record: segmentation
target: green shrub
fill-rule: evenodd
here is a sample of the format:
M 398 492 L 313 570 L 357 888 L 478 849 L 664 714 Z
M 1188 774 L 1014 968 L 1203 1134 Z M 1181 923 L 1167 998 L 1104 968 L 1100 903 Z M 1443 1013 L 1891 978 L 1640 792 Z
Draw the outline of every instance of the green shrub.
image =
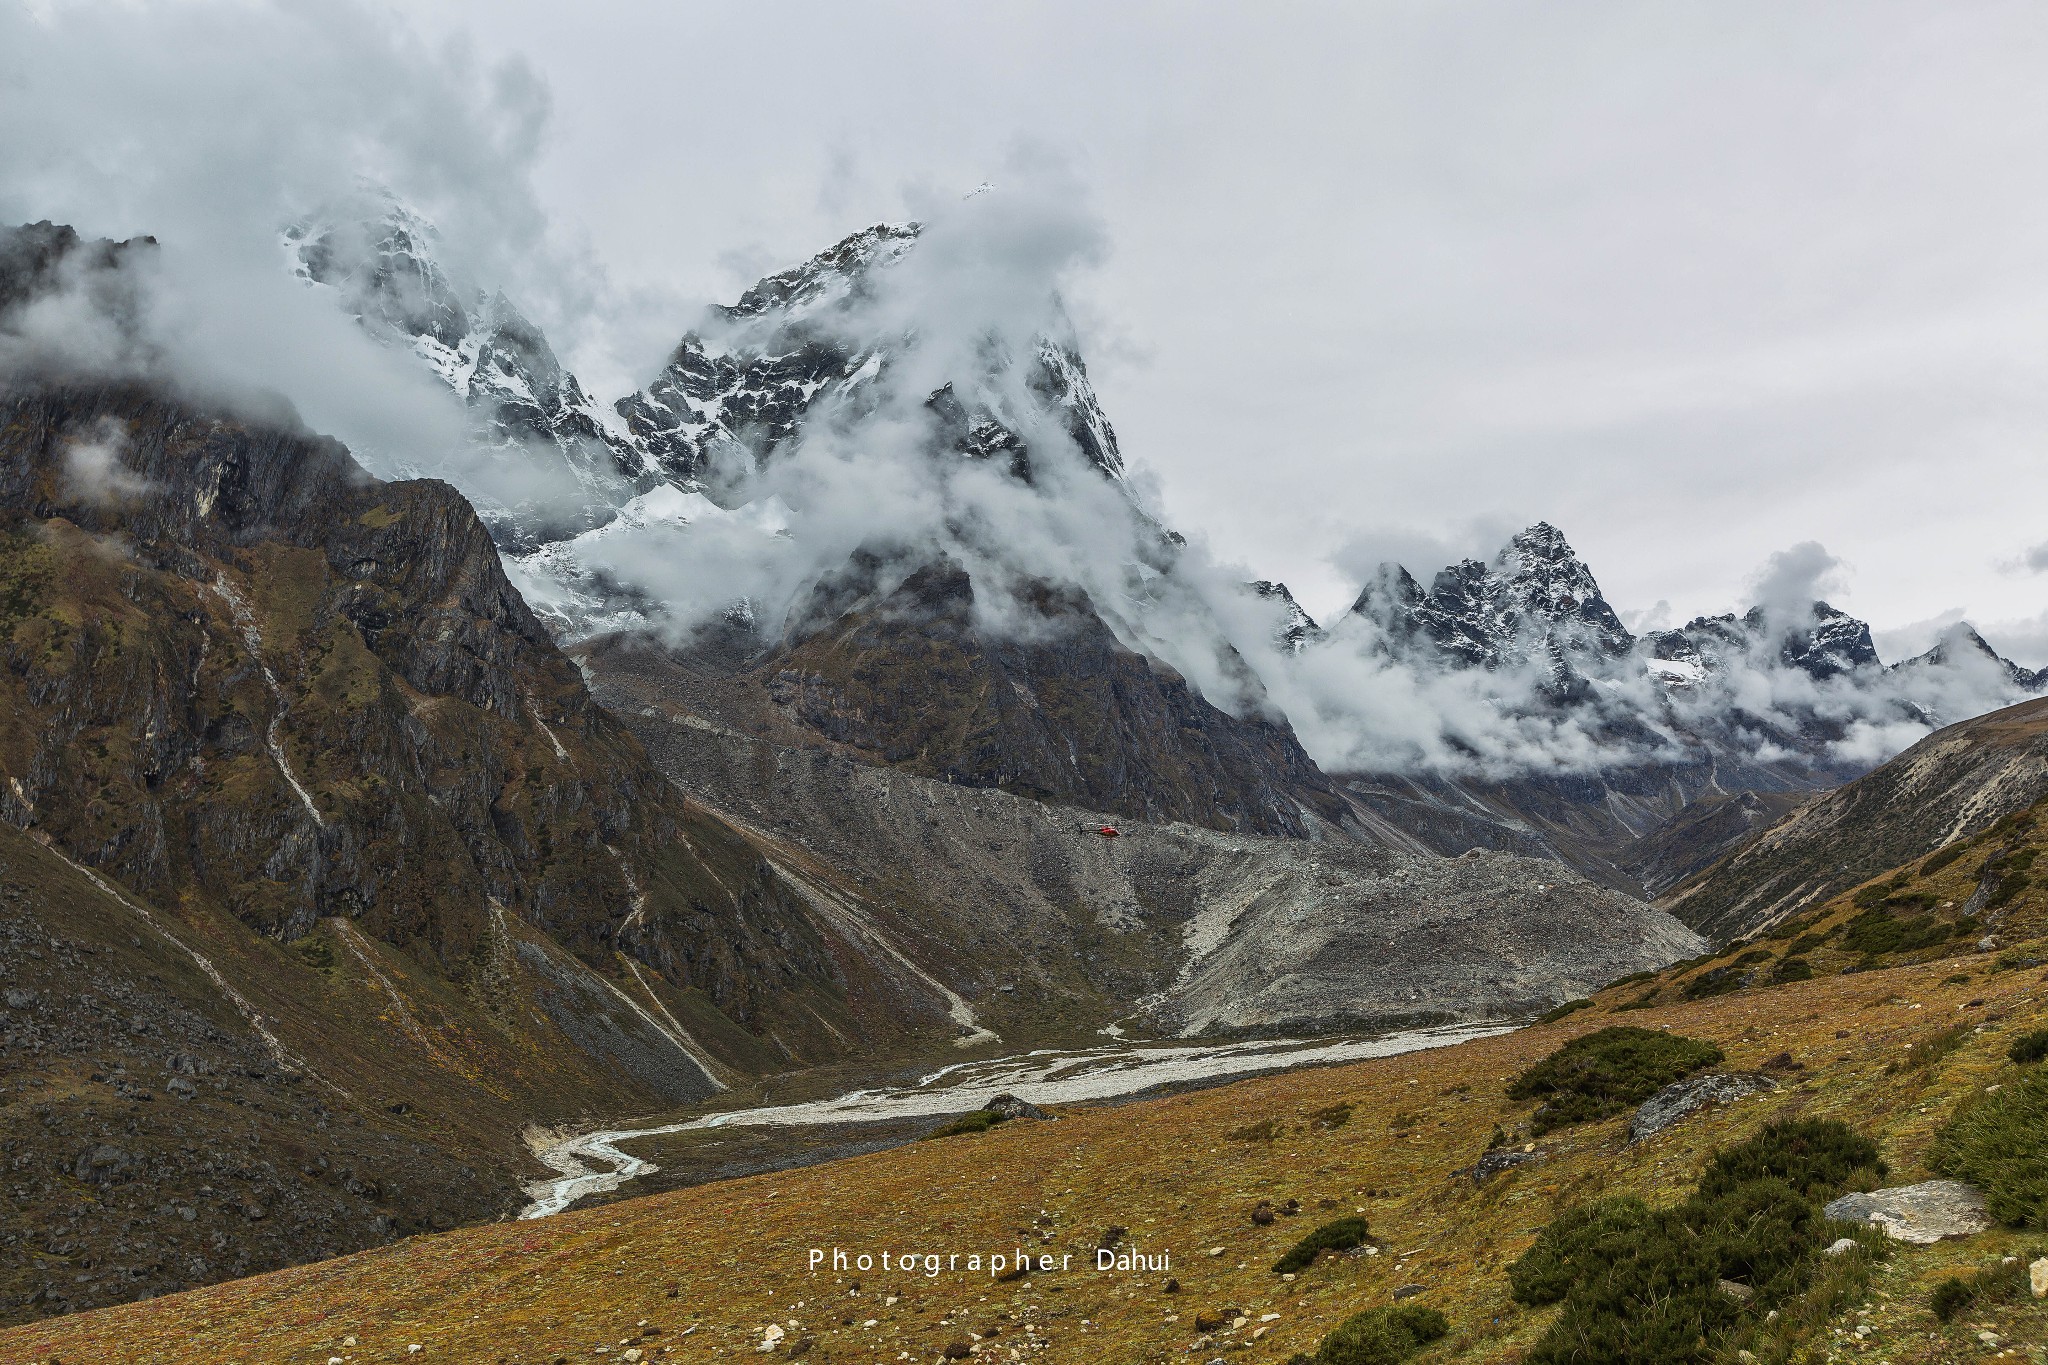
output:
M 1714 1198 L 1756 1180 L 1782 1180 L 1805 1198 L 1833 1195 L 1865 1183 L 1873 1186 L 1887 1173 L 1874 1142 L 1837 1121 L 1781 1120 L 1768 1124 L 1748 1141 L 1717 1153 L 1702 1174 L 1698 1188 L 1700 1196 Z
M 1351 1118 L 1354 1106 L 1347 1102 L 1338 1102 L 1311 1112 L 1309 1118 L 1311 1125 L 1317 1129 L 1329 1130 L 1344 1126 Z
M 1773 1122 L 1748 1141 L 1715 1154 L 1693 1195 L 1672 1209 L 1652 1211 L 1634 1199 L 1606 1199 L 1568 1211 L 1553 1223 L 1509 1273 L 1515 1300 L 1533 1306 L 1562 1300 L 1561 1312 L 1524 1360 L 1531 1365 L 1671 1365 L 1716 1360 L 1733 1329 L 1791 1303 L 1811 1285 L 1838 1228 L 1822 1216 L 1820 1205 L 1839 1191 L 1881 1173 L 1874 1144 L 1836 1121 Z M 1745 1285 L 1751 1296 L 1743 1301 L 1721 1289 L 1722 1280 Z
M 1975 1295 L 1971 1287 L 1959 1278 L 1951 1277 L 1938 1284 L 1930 1298 L 1930 1308 L 1936 1318 L 1943 1323 L 1950 1321 L 1957 1313 L 1974 1301 Z
M 1272 1272 L 1276 1274 L 1296 1273 L 1308 1267 L 1322 1250 L 1348 1251 L 1369 1240 L 1369 1227 L 1366 1218 L 1353 1216 L 1340 1219 L 1318 1226 L 1273 1264 Z
M 1804 934 L 1790 944 L 1787 950 L 1787 957 L 1798 957 L 1824 945 L 1829 937 L 1826 932 L 1816 934 Z
M 1535 1022 L 1539 1024 L 1558 1021 L 1577 1011 L 1591 1006 L 1594 1002 L 1589 999 L 1578 999 L 1563 1003 L 1539 1016 Z
M 1810 980 L 1815 976 L 1812 967 L 1804 958 L 1789 956 L 1779 963 L 1772 975 L 1772 981 L 1779 983 L 1785 983 Z
M 1450 1326 L 1441 1312 L 1420 1305 L 1400 1304 L 1370 1308 L 1347 1319 L 1325 1337 L 1314 1359 L 1315 1365 L 1395 1365 L 1447 1334 Z
M 1952 926 L 1932 916 L 1917 916 L 1907 919 L 1898 918 L 1887 906 L 1879 905 L 1849 920 L 1843 932 L 1842 947 L 1871 956 L 1911 951 L 1944 943 L 1951 937 Z
M 2016 1039 L 2009 1050 L 2009 1059 L 2016 1064 L 2027 1065 L 2039 1062 L 2048 1057 L 2048 1028 L 2030 1032 Z
M 1513 1300 L 1532 1308 L 1561 1301 L 1574 1284 L 1585 1278 L 1593 1267 L 1620 1258 L 1654 1219 L 1646 1205 L 1631 1196 L 1590 1201 L 1567 1210 L 1544 1229 L 1533 1246 L 1509 1270 Z
M 1506 1092 L 1514 1099 L 1544 1099 L 1531 1124 L 1536 1136 L 1569 1124 L 1597 1120 L 1641 1102 L 1666 1085 L 1721 1061 L 1724 1054 L 1713 1045 L 1659 1030 L 1612 1026 L 1573 1040 L 1514 1079 Z
M 924 1141 L 958 1135 L 984 1132 L 1005 1120 L 1005 1116 L 985 1109 L 968 1113 L 924 1136 Z
M 1696 976 L 1685 985 L 1682 992 L 1683 997 L 1688 1000 L 1704 999 L 1732 993 L 1741 988 L 1747 981 L 1740 969 L 1741 958 L 1737 963 L 1711 969 Z
M 1928 1162 L 1937 1173 L 1968 1182 L 1984 1191 L 1991 1216 L 2013 1227 L 2048 1228 L 2048 1069 L 2029 1072 L 2020 1079 L 1965 1099 L 1937 1135 Z
M 1954 863 L 1966 854 L 1970 845 L 1965 842 L 1950 845 L 1932 854 L 1920 865 L 1919 872 L 1921 876 L 1930 876 Z

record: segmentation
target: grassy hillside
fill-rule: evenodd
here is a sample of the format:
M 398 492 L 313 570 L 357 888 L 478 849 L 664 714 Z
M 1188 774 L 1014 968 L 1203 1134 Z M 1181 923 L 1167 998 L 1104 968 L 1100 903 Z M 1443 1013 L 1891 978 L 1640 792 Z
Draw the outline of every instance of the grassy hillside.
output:
M 1136 1362 L 1212 1358 L 1287 1362 L 1359 1310 L 1402 1300 L 1442 1311 L 1450 1331 L 1416 1361 L 1513 1361 L 1541 1336 L 1557 1311 L 1513 1302 L 1506 1270 L 1560 1212 L 1595 1196 L 1628 1195 L 1665 1207 L 1687 1195 L 1713 1153 L 1778 1117 L 1837 1118 L 1874 1139 L 1895 1183 L 1924 1178 L 1932 1138 L 1959 1098 L 2012 1077 L 2011 1041 L 2048 1021 L 2039 941 L 2019 947 L 1684 998 L 1711 963 L 1613 988 L 1555 1022 L 1460 1047 L 1272 1078 L 1126 1106 L 1072 1111 L 1056 1123 L 1017 1122 L 827 1165 L 667 1193 L 531 1223 L 469 1229 L 198 1292 L 0 1334 L 0 1359 L 94 1359 L 112 1348 L 161 1361 L 750 1359 L 775 1325 L 772 1353 L 815 1361 L 933 1360 L 955 1342 L 984 1358 Z M 1625 1114 L 1530 1137 L 1535 1102 L 1509 1099 L 1511 1079 L 1573 1038 L 1619 1024 L 1677 1032 L 1721 1049 L 1726 1070 L 1767 1069 L 1779 1086 L 1628 1145 Z M 1823 1285 L 1849 1294 L 1839 1313 L 1797 1314 L 1793 1360 L 1867 1354 L 1836 1335 L 1863 1323 L 1885 1361 L 1978 1359 L 1981 1331 L 2038 1349 L 2047 1338 L 2038 1305 L 1979 1303 L 1940 1323 L 1928 1297 L 1942 1279 L 2042 1251 L 2043 1234 L 1996 1231 L 1959 1242 L 1904 1248 Z M 811 1269 L 809 1251 L 1015 1254 L 1072 1256 L 1072 1270 L 1001 1280 L 988 1274 Z M 1364 1217 L 1370 1240 L 1284 1280 L 1268 1268 L 1318 1224 Z M 1171 1263 L 1140 1271 L 1083 1271 L 1104 1243 Z M 1480 1181 L 1467 1172 L 1487 1151 L 1534 1145 L 1530 1160 Z

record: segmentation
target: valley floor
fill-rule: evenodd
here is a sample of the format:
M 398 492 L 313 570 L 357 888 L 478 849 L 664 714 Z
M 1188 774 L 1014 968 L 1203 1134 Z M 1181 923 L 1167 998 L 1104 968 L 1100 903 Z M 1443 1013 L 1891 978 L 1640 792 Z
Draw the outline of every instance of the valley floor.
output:
M 1923 1178 L 1927 1143 L 1955 1100 L 1998 1072 L 2011 1037 L 2048 1016 L 2048 988 L 2036 966 L 2002 970 L 1984 953 L 1613 1014 L 1637 993 L 1625 986 L 1558 1022 L 1436 1050 L 1293 1073 L 901 1147 L 836 1162 L 660 1194 L 540 1220 L 458 1230 L 315 1265 L 0 1333 L 0 1361 L 284 1362 L 709 1360 L 801 1357 L 808 1361 L 935 1360 L 950 1344 L 973 1345 L 978 1359 L 1107 1362 L 1207 1359 L 1284 1362 L 1350 1314 L 1405 1290 L 1449 1316 L 1451 1336 L 1416 1360 L 1509 1361 L 1535 1340 L 1554 1310 L 1524 1310 L 1510 1301 L 1505 1270 L 1560 1208 L 1597 1194 L 1632 1193 L 1667 1203 L 1689 1188 L 1711 1150 L 1784 1113 L 1840 1118 L 1878 1139 L 1896 1184 Z M 1532 1161 L 1479 1184 L 1468 1174 L 1497 1125 L 1519 1142 L 1531 1106 L 1504 1098 L 1506 1079 L 1573 1036 L 1615 1022 L 1674 1029 L 1721 1045 L 1730 1069 L 1754 1068 L 1782 1052 L 1801 1065 L 1775 1092 L 1696 1116 L 1631 1147 L 1622 1117 L 1550 1134 Z M 1878 1268 L 1871 1298 L 1813 1344 L 1813 1359 L 2042 1359 L 2048 1316 L 2038 1303 L 1966 1313 L 1942 1327 L 1925 1307 L 1938 1278 L 2012 1254 L 2040 1255 L 2041 1235 L 1997 1232 L 1925 1248 L 1900 1248 Z M 1357 1210 L 1370 1219 L 1376 1246 L 1283 1280 L 1267 1267 L 1313 1225 Z M 967 1268 L 969 1255 L 1014 1257 L 1020 1247 L 1066 1268 L 1009 1280 Z M 1892 1068 L 1908 1045 L 1970 1022 L 1964 1045 L 1929 1067 Z M 1095 1249 L 1107 1241 L 1151 1259 L 1152 1270 L 1095 1269 Z M 1303 1210 L 1260 1227 L 1249 1216 L 1261 1200 Z M 832 1250 L 873 1257 L 876 1269 L 834 1268 Z M 1197 1327 L 1228 1309 L 1235 1327 Z

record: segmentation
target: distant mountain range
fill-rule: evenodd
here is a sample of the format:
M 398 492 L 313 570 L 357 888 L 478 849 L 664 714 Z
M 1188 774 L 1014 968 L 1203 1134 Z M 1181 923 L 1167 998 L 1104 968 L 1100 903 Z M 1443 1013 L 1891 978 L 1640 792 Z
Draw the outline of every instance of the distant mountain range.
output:
M 1382 565 L 1338 622 L 1317 624 L 1280 582 L 1252 581 L 1233 599 L 1125 483 L 1123 456 L 1055 294 L 1012 327 L 996 318 L 949 351 L 930 296 L 925 226 L 889 223 L 862 230 L 703 315 L 648 386 L 605 407 L 594 401 L 508 300 L 452 281 L 428 224 L 390 200 L 368 223 L 299 225 L 286 234 L 296 269 L 393 344 L 409 346 L 465 399 L 485 440 L 573 477 L 577 506 L 494 503 L 489 487 L 472 490 L 528 600 L 563 640 L 641 629 L 732 662 L 820 744 L 960 782 L 1222 827 L 1296 833 L 1327 823 L 1445 854 L 1487 846 L 1562 858 L 1598 880 L 1636 891 L 1670 885 L 1762 816 L 1856 775 L 1932 728 L 2039 693 L 2048 678 L 2001 658 L 1965 623 L 1922 656 L 1885 665 L 1865 624 L 1823 602 L 1726 614 L 1635 636 L 1557 527 L 1538 521 L 1485 561 L 1468 559 L 1421 581 L 1405 566 Z M 1092 633 L 1150 667 L 1125 676 L 1045 643 Z M 904 494 L 906 470 L 941 507 L 909 532 L 873 509 Z M 930 625 L 951 614 L 963 654 L 933 654 Z M 1722 817 L 1665 829 L 1696 805 L 1741 797 Z M 1151 677 L 1189 693 L 1156 715 Z M 1031 537 L 999 525 L 1029 505 Z

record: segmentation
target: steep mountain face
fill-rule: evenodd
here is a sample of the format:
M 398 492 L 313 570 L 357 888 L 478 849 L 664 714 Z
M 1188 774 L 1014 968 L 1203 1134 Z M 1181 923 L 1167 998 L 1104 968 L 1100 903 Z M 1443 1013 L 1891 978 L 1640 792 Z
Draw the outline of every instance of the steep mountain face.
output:
M 618 659 L 718 681 L 699 693 L 701 710 L 720 723 L 918 774 L 1137 818 L 1298 837 L 1347 817 L 1346 805 L 1282 724 L 1258 716 L 1232 717 L 1207 703 L 1167 666 L 1121 645 L 1082 598 L 1047 585 L 1032 601 L 1039 618 L 1032 630 L 991 637 L 973 627 L 973 582 L 954 564 L 920 567 L 889 586 L 880 585 L 856 569 L 823 585 L 806 607 L 806 625 L 785 644 L 759 655 L 743 634 L 737 659 L 704 646 L 677 653 L 651 645 L 586 653 L 586 667 L 601 680 Z
M 1672 912 L 1703 933 L 1719 940 L 1752 934 L 1908 861 L 1984 830 L 2004 816 L 2025 809 L 2048 795 L 2048 699 L 2024 703 L 1945 728 L 1863 777 L 1808 804 L 1666 898 Z
M 9 396 L 0 407 L 0 498 L 13 603 L 3 810 L 153 900 L 201 895 L 260 932 L 294 940 L 333 915 L 394 946 L 423 952 L 458 979 L 489 953 L 499 910 L 530 922 L 593 961 L 626 947 L 746 1017 L 783 951 L 767 948 L 771 905 L 716 925 L 696 905 L 711 879 L 688 853 L 683 805 L 588 693 L 504 578 L 485 531 L 445 485 L 371 483 L 334 443 L 203 415 L 141 388 L 42 388 Z

